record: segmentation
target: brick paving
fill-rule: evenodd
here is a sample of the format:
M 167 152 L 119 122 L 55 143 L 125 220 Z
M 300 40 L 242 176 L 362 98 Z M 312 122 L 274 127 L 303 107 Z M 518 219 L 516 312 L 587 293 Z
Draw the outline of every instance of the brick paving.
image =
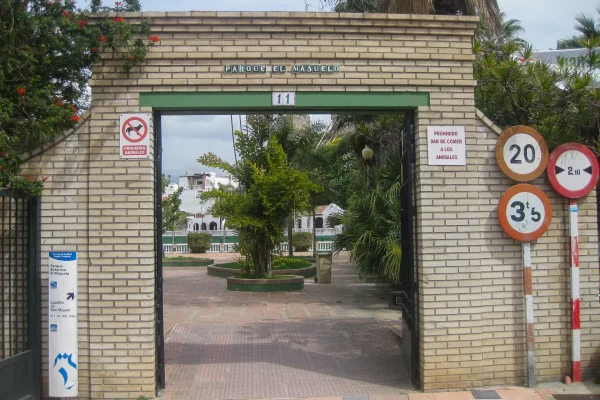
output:
M 388 309 L 388 285 L 359 280 L 346 257 L 342 255 L 335 260 L 332 270 L 332 284 L 323 285 L 307 279 L 303 291 L 267 293 L 227 292 L 225 279 L 206 275 L 206 268 L 164 268 L 164 286 L 167 389 L 162 397 L 166 400 L 204 399 L 209 400 L 332 397 L 376 395 L 387 396 L 406 394 L 412 389 L 405 371 L 397 334 L 400 330 L 400 312 Z

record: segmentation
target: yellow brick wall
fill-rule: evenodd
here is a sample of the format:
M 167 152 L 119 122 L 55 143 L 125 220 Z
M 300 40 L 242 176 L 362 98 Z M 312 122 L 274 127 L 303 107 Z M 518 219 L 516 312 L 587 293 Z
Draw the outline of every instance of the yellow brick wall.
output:
M 93 69 L 91 115 L 80 128 L 50 149 L 38 153 L 24 165 L 28 173 L 49 176 L 43 199 L 43 266 L 50 250 L 78 250 L 80 259 L 80 383 L 82 398 L 134 398 L 153 395 L 155 385 L 153 201 L 154 160 L 120 160 L 118 154 L 118 125 L 120 113 L 153 111 L 139 107 L 139 92 L 374 91 L 414 91 L 430 93 L 431 105 L 417 111 L 419 241 L 418 246 L 420 282 L 421 372 L 423 389 L 430 390 L 500 384 L 523 384 L 525 359 L 519 246 L 501 232 L 495 216 L 496 201 L 511 182 L 501 176 L 492 157 L 496 134 L 475 117 L 471 42 L 477 19 L 470 17 L 316 13 L 247 13 L 177 12 L 173 13 L 145 13 L 161 42 L 151 50 L 146 64 L 128 74 L 120 69 L 119 55 L 103 54 L 104 61 Z M 533 246 L 536 307 L 538 367 L 541 380 L 556 379 L 568 371 L 568 257 L 566 251 L 564 211 L 557 207 L 550 233 Z M 582 206 L 582 344 L 585 369 L 599 343 L 600 323 L 595 297 L 598 281 L 594 198 L 590 196 Z M 427 167 L 426 125 L 453 124 L 467 126 L 467 167 Z M 224 74 L 225 64 L 320 64 L 341 65 L 339 74 Z M 46 300 L 47 272 L 44 268 L 44 295 Z M 44 330 L 48 316 L 44 310 Z M 553 195 L 554 204 L 561 202 Z

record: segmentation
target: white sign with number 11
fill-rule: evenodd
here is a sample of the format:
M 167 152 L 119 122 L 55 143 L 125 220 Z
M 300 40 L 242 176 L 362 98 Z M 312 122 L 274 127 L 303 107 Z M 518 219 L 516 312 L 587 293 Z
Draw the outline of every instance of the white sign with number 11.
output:
M 296 106 L 296 92 L 272 92 L 272 106 Z

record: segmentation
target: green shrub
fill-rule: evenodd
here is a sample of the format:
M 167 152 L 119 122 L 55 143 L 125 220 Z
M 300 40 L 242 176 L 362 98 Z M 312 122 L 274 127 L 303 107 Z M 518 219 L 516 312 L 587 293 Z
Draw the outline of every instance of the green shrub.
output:
M 199 233 L 190 233 L 187 235 L 188 243 L 191 253 L 206 253 L 206 251 L 210 249 L 212 242 L 212 236 L 208 233 Z
M 307 251 L 312 245 L 313 239 L 313 235 L 308 232 L 294 232 L 292 238 L 292 243 L 294 247 L 295 251 L 302 252 Z
M 278 257 L 273 260 L 272 265 L 272 270 L 293 269 L 297 269 L 306 268 L 311 266 L 311 262 L 307 260 L 297 258 L 289 257 Z

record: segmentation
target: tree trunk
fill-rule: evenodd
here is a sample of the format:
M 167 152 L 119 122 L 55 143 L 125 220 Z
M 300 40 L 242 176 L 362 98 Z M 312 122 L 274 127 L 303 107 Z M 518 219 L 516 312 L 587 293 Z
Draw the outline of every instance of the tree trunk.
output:
M 315 207 L 315 202 L 314 197 L 313 195 L 312 202 L 312 217 L 313 223 L 312 221 L 313 233 L 313 257 L 317 258 L 316 257 L 317 251 L 317 246 L 316 229 L 315 224 L 316 220 Z
M 293 215 L 288 216 L 288 255 L 289 257 L 293 257 L 293 246 L 292 242 L 293 238 L 293 234 L 294 220 Z
M 257 242 L 257 249 L 256 260 L 254 260 L 254 266 L 255 278 L 261 278 L 265 276 L 265 274 L 271 274 L 271 252 L 268 245 L 268 241 L 266 237 L 261 237 Z

